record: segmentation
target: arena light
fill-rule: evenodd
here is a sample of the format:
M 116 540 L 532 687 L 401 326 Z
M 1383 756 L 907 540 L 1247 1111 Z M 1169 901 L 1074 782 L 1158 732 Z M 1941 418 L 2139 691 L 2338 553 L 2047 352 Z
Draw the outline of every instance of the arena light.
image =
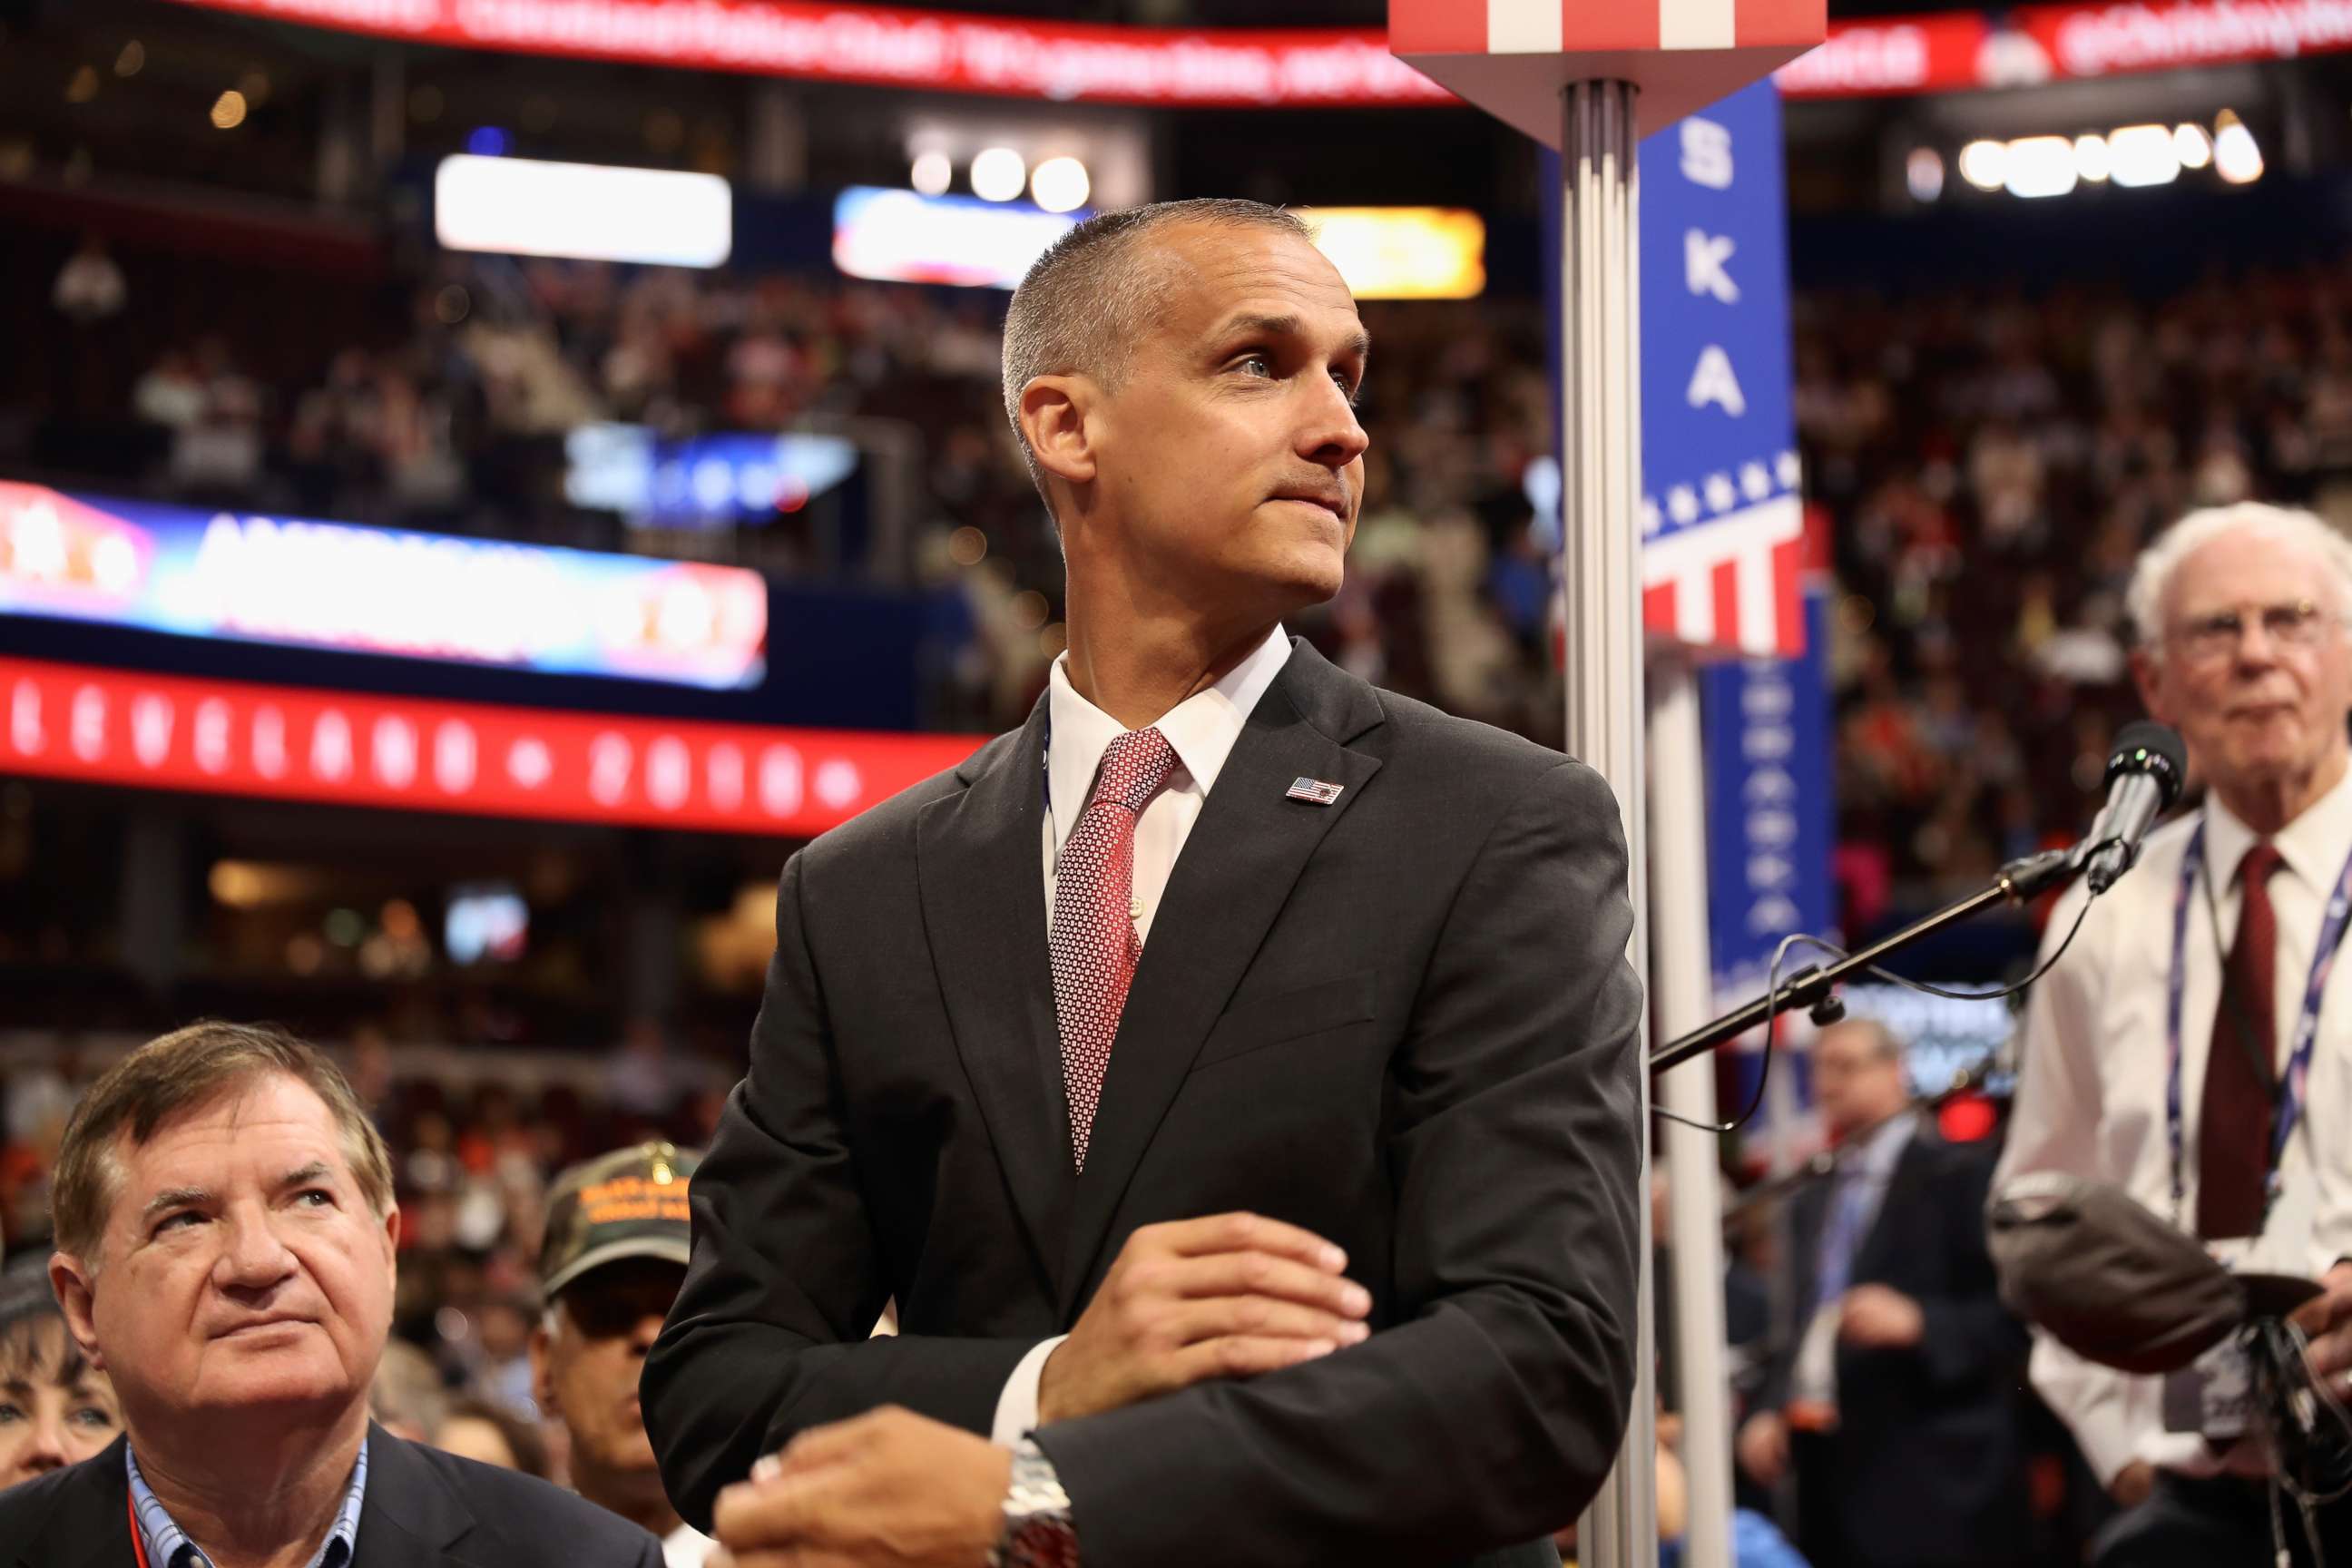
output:
M 1945 163 L 1941 155 L 1932 148 L 1915 148 L 1907 156 L 1906 167 L 1906 186 L 1914 199 L 1925 203 L 1934 202 L 1941 196 L 1946 178 Z
M 2202 170 L 2210 165 L 2213 157 L 2213 141 L 2203 126 L 2193 122 L 2183 122 L 2176 127 L 2173 133 L 2176 154 L 2182 168 L 2189 170 Z
M 945 194 L 952 182 L 952 163 L 945 153 L 934 150 L 921 153 L 914 158 L 910 173 L 910 183 L 913 189 L 925 195 L 938 195 Z
M 731 190 L 726 179 L 710 174 L 459 154 L 442 159 L 435 180 L 435 227 L 439 243 L 448 249 L 699 268 L 720 267 L 731 253 Z
M 2114 183 L 2123 187 L 2146 187 L 2170 183 L 2178 178 L 2181 166 L 2171 129 L 2158 124 L 2142 124 L 2119 128 L 2109 134 L 2107 140 L 2112 161 Z
M 2214 167 L 2223 180 L 2233 184 L 2249 184 L 2261 177 L 2265 168 L 2259 146 L 2250 130 L 2233 111 L 2224 110 L 2218 120 L 2214 140 Z
M 2053 135 L 2018 138 L 2008 144 L 2004 164 L 2004 185 L 2012 195 L 2023 198 L 2045 198 L 2065 195 L 2075 188 L 2078 177 L 2074 145 L 2068 138 Z
M 925 196 L 911 191 L 853 186 L 835 198 L 833 253 L 836 268 L 849 276 L 881 280 L 1013 289 L 1039 256 L 1085 215 L 1045 213 L 1027 205 L 992 203 L 960 196 Z
M 1430 207 L 1332 207 L 1311 209 L 1305 215 L 1319 248 L 1334 264 L 1357 299 L 1470 299 L 1482 294 L 1486 282 L 1484 223 L 1477 214 L 1466 210 Z
M 1989 192 L 2001 188 L 2005 180 L 2008 148 L 2002 142 L 1979 139 L 1962 147 L 1958 162 L 1962 178 L 1978 189 Z
M 1024 160 L 1017 151 L 1007 147 L 991 147 L 975 155 L 971 169 L 971 183 L 973 193 L 983 200 L 997 203 L 1007 203 L 1018 199 L 1026 184 L 1027 170 Z
M 2074 157 L 2078 176 L 2086 183 L 2103 183 L 2109 179 L 2113 169 L 2112 153 L 2105 137 L 2092 133 L 2076 136 L 2074 142 Z
M 1029 184 L 1032 198 L 1040 208 L 1050 213 L 1069 213 L 1085 205 L 1091 193 L 1091 178 L 1086 165 L 1075 156 L 1054 156 L 1040 162 L 1031 174 Z

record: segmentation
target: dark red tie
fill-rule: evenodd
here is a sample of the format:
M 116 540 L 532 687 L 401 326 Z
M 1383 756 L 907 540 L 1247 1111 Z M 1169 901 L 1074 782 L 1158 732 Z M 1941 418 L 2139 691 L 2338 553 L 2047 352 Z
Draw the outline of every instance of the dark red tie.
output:
M 2199 1233 L 2207 1240 L 2253 1236 L 2261 1229 L 2274 1108 L 2276 918 L 2268 890 L 2269 877 L 2284 863 L 2273 845 L 2258 841 L 2241 862 L 2242 908 L 2236 938 L 2226 958 L 2205 1072 L 2199 1135 Z
M 1140 813 L 1160 788 L 1178 760 L 1171 744 L 1156 728 L 1123 733 L 1111 742 L 1103 757 L 1094 792 L 1059 856 L 1049 945 L 1076 1170 L 1083 1173 L 1108 1059 L 1140 952 L 1132 907 L 1134 840 Z

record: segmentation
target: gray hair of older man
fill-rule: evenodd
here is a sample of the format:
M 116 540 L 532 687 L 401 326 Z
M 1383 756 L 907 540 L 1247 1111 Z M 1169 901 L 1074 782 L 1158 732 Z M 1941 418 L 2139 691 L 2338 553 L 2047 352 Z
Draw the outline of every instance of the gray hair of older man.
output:
M 2163 531 L 2137 558 L 2125 599 L 2137 644 L 2153 658 L 2161 658 L 2164 608 L 2174 577 L 2186 560 L 2210 542 L 2239 533 L 2299 547 L 2326 564 L 2335 580 L 2335 606 L 2339 614 L 2352 613 L 2352 541 L 2309 510 L 2250 501 L 2190 511 Z

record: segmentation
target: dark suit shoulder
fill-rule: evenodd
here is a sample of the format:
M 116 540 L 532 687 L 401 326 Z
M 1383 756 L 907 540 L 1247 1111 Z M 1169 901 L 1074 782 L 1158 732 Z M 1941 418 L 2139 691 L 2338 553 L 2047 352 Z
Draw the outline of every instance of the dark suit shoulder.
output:
M 659 1543 L 642 1528 L 572 1493 L 528 1475 L 470 1460 L 380 1434 L 371 1439 L 402 1443 L 410 1458 L 446 1487 L 473 1516 L 473 1528 L 452 1545 L 457 1561 L 517 1568 L 635 1568 L 659 1562 Z M 367 1557 L 373 1543 L 366 1540 L 364 1515 L 361 1552 Z M 376 1481 L 371 1477 L 371 1502 Z
M 966 761 L 917 783 L 821 835 L 800 852 L 814 865 L 824 866 L 844 858 L 856 860 L 877 850 L 911 848 L 917 818 L 931 803 L 962 792 L 973 779 L 1003 761 L 1004 754 L 1019 743 L 1022 731 L 1015 730 L 994 737 Z
M 1564 753 L 1494 725 L 1453 715 L 1425 702 L 1382 689 L 1372 688 L 1388 724 L 1395 731 L 1395 744 L 1454 765 L 1467 764 L 1525 778 L 1574 761 Z
M 81 1549 L 95 1531 L 113 1523 L 123 1542 L 122 1561 L 131 1561 L 124 1499 L 128 1489 L 120 1439 L 95 1457 L 0 1491 L 0 1563 L 48 1563 L 48 1555 L 62 1545 Z
M 1444 791 L 1449 808 L 1462 819 L 1475 819 L 1480 807 L 1499 811 L 1518 803 L 1539 780 L 1547 780 L 1571 806 L 1615 816 L 1612 792 L 1598 773 L 1567 754 L 1493 725 L 1448 714 L 1431 705 L 1382 689 L 1371 688 L 1386 719 L 1377 744 L 1370 736 L 1363 742 L 1378 752 L 1393 781 L 1410 781 L 1416 790 L 1433 787 Z

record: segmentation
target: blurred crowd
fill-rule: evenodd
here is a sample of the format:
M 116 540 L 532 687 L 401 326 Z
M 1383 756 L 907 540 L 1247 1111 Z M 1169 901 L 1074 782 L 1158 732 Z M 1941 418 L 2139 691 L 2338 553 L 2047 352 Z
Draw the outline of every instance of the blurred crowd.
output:
M 2008 858 L 2076 828 L 2115 721 L 2133 711 L 2119 587 L 2136 549 L 2184 510 L 2252 496 L 2352 512 L 2352 340 L 2344 313 L 2352 272 L 2342 266 L 2215 281 L 2174 298 L 2141 301 L 2114 290 L 2040 298 L 1799 296 L 1796 405 L 1809 499 L 1825 509 L 1833 552 L 1831 655 L 1846 930 L 1949 896 Z M 747 276 L 444 255 L 377 289 L 342 342 L 258 345 L 216 331 L 104 334 L 103 322 L 137 306 L 142 279 L 93 240 L 58 272 L 52 306 L 114 355 L 115 412 L 143 435 L 103 446 L 113 470 L 87 479 L 207 503 L 612 548 L 667 548 L 563 499 L 563 433 L 588 421 L 625 420 L 670 437 L 831 421 L 887 421 L 914 434 L 921 454 L 910 573 L 956 645 L 928 711 L 977 728 L 1017 722 L 1056 650 L 1059 553 L 1006 431 L 997 381 L 999 295 L 797 276 Z M 1546 538 L 1528 470 L 1549 449 L 1540 311 L 1527 300 L 1367 305 L 1379 355 L 1362 412 L 1372 437 L 1363 518 L 1346 591 L 1300 629 L 1365 679 L 1557 743 L 1560 730 Z M 41 426 L 72 411 L 63 386 L 0 418 L 37 458 Z M 766 563 L 793 570 L 790 531 L 768 530 Z
M 2063 292 L 2040 298 L 1800 296 L 1797 312 L 1797 407 L 1809 499 L 1825 507 L 1832 531 L 1836 581 L 1831 650 L 1838 702 L 1837 795 L 1848 931 L 1869 928 L 1892 901 L 1916 908 L 1978 885 L 1999 862 L 2081 830 L 2115 725 L 2141 711 L 2130 684 L 2123 588 L 2137 552 L 2187 510 L 2249 499 L 2312 505 L 2340 526 L 2352 519 L 2352 268 L 2218 279 L 2174 298 L 2142 302 L 2112 291 Z

